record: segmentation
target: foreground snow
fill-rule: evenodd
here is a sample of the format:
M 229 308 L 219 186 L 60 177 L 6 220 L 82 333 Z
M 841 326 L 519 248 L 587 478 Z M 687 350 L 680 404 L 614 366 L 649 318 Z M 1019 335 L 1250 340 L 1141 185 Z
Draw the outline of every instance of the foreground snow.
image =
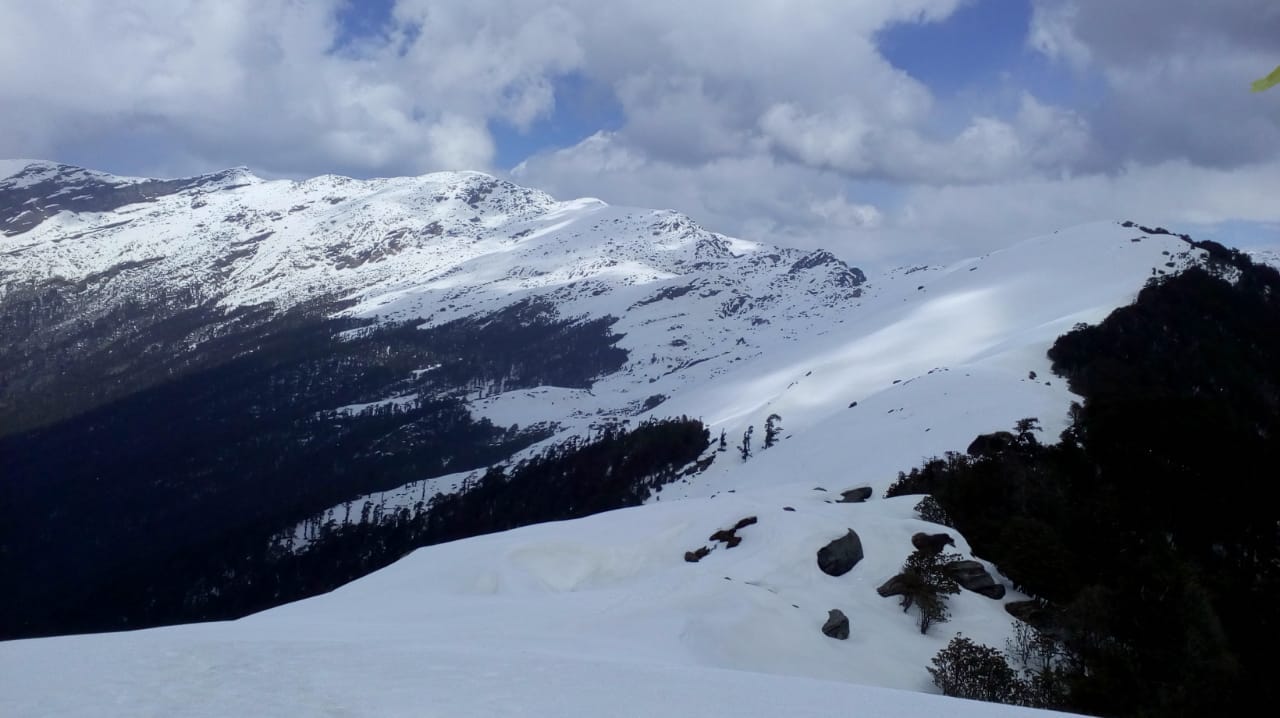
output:
M 15 670 L 9 653 L 0 653 L 4 692 L 0 708 L 12 716 L 272 716 L 617 716 L 735 716 L 739 718 L 793 716 L 892 716 L 896 718 L 969 718 L 1052 714 L 914 693 L 807 679 L 619 660 L 604 661 L 518 649 L 493 650 L 425 645 L 413 642 L 274 641 L 269 639 L 235 642 L 192 636 L 158 650 L 141 635 L 100 643 L 88 654 L 72 639 L 57 640 Z M 98 671 L 104 662 L 112 667 L 106 676 Z
M 826 493 L 811 490 L 785 512 L 780 501 L 798 498 L 789 490 L 656 504 L 422 549 L 389 568 L 328 594 L 233 622 L 0 644 L 0 711 L 6 715 L 660 715 L 1016 715 L 1013 709 L 858 685 L 865 682 L 918 691 L 929 689 L 923 665 L 949 638 L 950 630 L 922 637 L 893 601 L 876 597 L 873 586 L 894 572 L 909 548 L 910 531 L 926 525 L 912 519 L 910 498 L 851 505 L 826 503 Z M 835 579 L 817 571 L 814 550 L 852 525 L 862 534 L 867 557 L 847 575 Z M 999 637 L 1007 622 L 998 602 L 968 593 L 953 599 L 954 619 L 979 639 Z M 745 541 L 733 550 L 717 549 L 696 565 L 682 561 L 683 551 L 705 543 L 707 534 L 746 515 L 757 515 L 760 522 L 741 531 Z M 828 608 L 841 607 L 852 619 L 851 639 L 838 642 L 819 633 Z

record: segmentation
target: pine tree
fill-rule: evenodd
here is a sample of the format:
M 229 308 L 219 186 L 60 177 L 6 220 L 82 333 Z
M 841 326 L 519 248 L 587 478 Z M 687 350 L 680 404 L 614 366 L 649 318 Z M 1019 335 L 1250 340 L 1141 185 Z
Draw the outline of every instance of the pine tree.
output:
M 765 428 L 764 449 L 770 448 L 776 444 L 778 435 L 781 431 L 781 425 L 780 427 L 781 417 L 775 413 L 768 416 L 765 423 Z
M 1024 688 L 1016 673 L 998 650 L 972 641 L 958 634 L 948 645 L 932 659 L 933 665 L 927 669 L 944 695 L 969 699 L 1005 703 L 1021 703 Z
M 748 459 L 751 455 L 751 438 L 754 428 L 753 426 L 749 426 L 747 430 L 744 433 L 740 449 L 741 456 L 744 461 Z
M 916 549 L 903 564 L 902 576 L 908 588 L 901 596 L 901 604 L 905 612 L 915 605 L 918 610 L 920 632 L 924 635 L 933 624 L 946 622 L 950 617 L 946 596 L 959 593 L 959 585 L 945 572 L 944 565 L 962 558 L 955 554 L 932 555 Z

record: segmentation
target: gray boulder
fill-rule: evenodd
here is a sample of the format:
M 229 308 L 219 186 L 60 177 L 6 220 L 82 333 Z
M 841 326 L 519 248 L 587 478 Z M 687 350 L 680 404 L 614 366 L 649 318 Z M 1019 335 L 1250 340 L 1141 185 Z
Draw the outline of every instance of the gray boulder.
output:
M 997 600 L 1003 598 L 1006 592 L 1005 586 L 994 579 L 986 570 L 980 562 L 971 560 L 963 560 L 949 563 L 944 566 L 945 572 L 963 588 Z
M 850 528 L 846 535 L 829 543 L 817 552 L 817 562 L 820 569 L 825 573 L 832 576 L 840 576 L 848 572 L 864 557 L 863 549 L 859 536 Z
M 873 492 L 872 488 L 864 486 L 848 490 L 841 492 L 842 498 L 836 502 L 840 503 L 859 503 L 864 502 L 872 496 Z
M 849 619 L 843 612 L 838 609 L 831 609 L 827 620 L 822 627 L 822 632 L 829 637 L 841 640 L 846 640 L 849 636 Z

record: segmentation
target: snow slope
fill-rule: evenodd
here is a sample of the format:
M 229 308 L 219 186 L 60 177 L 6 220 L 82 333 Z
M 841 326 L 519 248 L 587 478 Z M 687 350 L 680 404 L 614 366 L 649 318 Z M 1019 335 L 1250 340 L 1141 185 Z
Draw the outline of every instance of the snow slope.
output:
M 614 316 L 631 361 L 587 390 L 489 387 L 472 398 L 472 410 L 501 424 L 555 422 L 560 440 L 600 421 L 683 414 L 701 417 L 731 444 L 707 471 L 666 487 L 646 506 L 430 547 L 334 592 L 233 622 L 0 644 L 0 713 L 13 714 L 653 715 L 832 715 L 1012 715 L 1025 711 L 933 698 L 927 663 L 957 632 L 1000 648 L 1011 629 L 1003 603 L 967 591 L 951 599 L 952 620 L 921 636 L 912 618 L 874 589 L 900 569 L 915 531 L 940 529 L 916 518 L 913 498 L 879 499 L 896 474 L 930 455 L 963 449 L 973 437 L 1035 415 L 1051 438 L 1063 427 L 1071 396 L 1049 369 L 1045 352 L 1055 336 L 1131 300 L 1146 279 L 1189 260 L 1186 243 L 1105 222 L 1062 231 L 948 267 L 905 268 L 863 280 L 832 256 L 782 250 L 714 235 L 671 213 L 613 208 L 588 199 L 564 203 L 477 174 L 363 182 L 327 177 L 300 183 L 270 183 L 242 175 L 230 184 L 91 217 L 57 214 L 29 232 L 6 239 L 3 269 L 24 276 L 61 272 L 80 277 L 124 261 L 153 256 L 152 277 L 198 277 L 234 244 L 270 231 L 211 290 L 227 304 L 294 301 L 335 292 L 354 301 L 347 311 L 364 316 L 440 323 L 534 296 L 551 297 L 562 316 Z M 852 527 L 861 537 L 867 557 L 846 575 L 833 579 L 817 569 L 814 553 Z M 369 498 L 384 505 L 410 503 L 465 478 L 455 474 Z M 728 550 L 706 537 L 750 515 L 760 519 Z M 851 617 L 851 637 L 837 642 L 818 630 L 833 607 Z M 217 204 L 198 240 L 183 233 L 180 218 Z M 782 416 L 782 442 L 760 451 L 765 417 Z M 876 492 L 865 504 L 832 503 L 839 491 L 866 484 Z M 755 455 L 744 461 L 733 451 L 747 427 L 755 427 Z M 684 551 L 719 545 L 699 563 L 684 562 Z M 669 398 L 646 413 L 639 405 L 655 393 Z M 140 224 L 110 227 L 132 210 Z M 339 506 L 326 519 L 345 519 Z
M 554 421 L 566 428 L 555 442 L 605 417 L 629 416 L 627 400 L 653 385 L 672 398 L 637 418 L 686 414 L 701 418 L 736 447 L 747 427 L 754 427 L 757 448 L 767 416 L 778 413 L 787 439 L 775 450 L 760 453 L 744 466 L 732 451 L 720 458 L 708 472 L 666 489 L 663 496 L 707 496 L 733 488 L 777 485 L 782 478 L 846 488 L 869 484 L 880 494 L 901 470 L 907 470 L 926 457 L 964 449 L 976 434 L 1009 428 L 1022 417 L 1037 417 L 1050 440 L 1064 428 L 1073 394 L 1051 373 L 1046 352 L 1053 340 L 1079 322 L 1095 322 L 1135 297 L 1146 278 L 1184 266 L 1192 254 L 1186 243 L 1170 235 L 1149 236 L 1115 223 L 1092 223 L 1036 238 L 952 266 L 902 269 L 871 277 L 854 303 L 796 341 L 760 333 L 748 336 L 750 355 L 729 354 L 693 367 L 682 382 L 646 384 L 627 371 L 601 378 L 589 391 L 550 387 L 501 393 L 473 402 L 473 411 L 501 424 Z M 428 488 L 420 484 L 355 500 L 357 508 L 367 500 L 384 508 L 411 505 L 441 487 L 437 480 Z M 658 345 L 666 338 L 661 328 L 628 325 L 626 316 L 619 322 L 633 346 Z M 320 518 L 341 522 L 348 512 L 337 506 Z M 716 327 L 715 322 L 689 322 L 694 326 Z M 466 476 L 449 476 L 450 487 Z

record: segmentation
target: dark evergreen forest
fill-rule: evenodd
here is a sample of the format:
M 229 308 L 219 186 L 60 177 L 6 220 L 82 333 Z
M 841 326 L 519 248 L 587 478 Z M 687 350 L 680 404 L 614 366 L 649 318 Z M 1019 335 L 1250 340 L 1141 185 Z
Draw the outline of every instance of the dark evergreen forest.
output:
M 324 525 L 305 549 L 293 551 L 259 531 L 225 532 L 213 541 L 170 553 L 138 570 L 117 572 L 88 594 L 76 591 L 48 632 L 98 630 L 233 618 L 325 592 L 386 566 L 419 547 L 545 521 L 569 519 L 641 503 L 650 493 L 679 476 L 678 470 L 693 461 L 708 444 L 708 432 L 700 422 L 684 418 L 644 423 L 630 432 L 617 425 L 603 429 L 595 438 L 557 445 L 509 469 L 491 468 L 456 494 L 439 494 L 411 507 L 402 507 L 379 521 Z
M 543 384 L 588 387 L 594 377 L 618 369 L 626 359 L 606 319 L 583 323 L 559 319 L 548 306 L 524 301 L 498 313 L 426 329 L 407 324 L 370 326 L 309 311 L 282 316 L 248 334 L 225 337 L 225 355 L 166 379 L 151 378 L 144 389 L 81 411 L 61 401 L 73 388 L 59 381 L 33 381 L 7 393 L 16 406 L 59 405 L 45 416 L 73 415 L 36 428 L 0 434 L 4 473 L 0 486 L 0 575 L 6 577 L 0 615 L 0 638 L 89 631 L 231 616 L 270 604 L 260 597 L 216 599 L 217 587 L 254 574 L 253 563 L 279 532 L 332 505 L 418 479 L 488 466 L 549 435 L 550 427 L 497 427 L 471 418 L 462 396 Z M 399 395 L 404 402 L 339 413 L 334 408 Z M 73 375 L 79 384 L 91 384 L 91 368 L 81 364 Z M 187 597 L 189 586 L 206 586 L 202 599 Z M 157 344 L 173 343 L 173 336 L 150 334 Z
M 1083 399 L 1057 444 L 1040 443 L 1034 421 L 1023 421 L 1016 430 L 980 437 L 966 455 L 950 454 L 901 475 L 889 494 L 931 493 L 948 521 L 964 534 L 978 554 L 996 563 L 1019 588 L 1039 598 L 1036 604 L 1017 607 L 1057 658 L 1038 684 L 1051 705 L 1085 713 L 1114 716 L 1212 716 L 1250 713 L 1277 700 L 1277 684 L 1271 680 L 1280 631 L 1280 273 L 1213 243 L 1192 243 L 1208 252 L 1208 261 L 1173 276 L 1153 278 L 1132 305 L 1118 309 L 1097 326 L 1079 326 L 1056 341 L 1050 352 L 1054 368 Z

